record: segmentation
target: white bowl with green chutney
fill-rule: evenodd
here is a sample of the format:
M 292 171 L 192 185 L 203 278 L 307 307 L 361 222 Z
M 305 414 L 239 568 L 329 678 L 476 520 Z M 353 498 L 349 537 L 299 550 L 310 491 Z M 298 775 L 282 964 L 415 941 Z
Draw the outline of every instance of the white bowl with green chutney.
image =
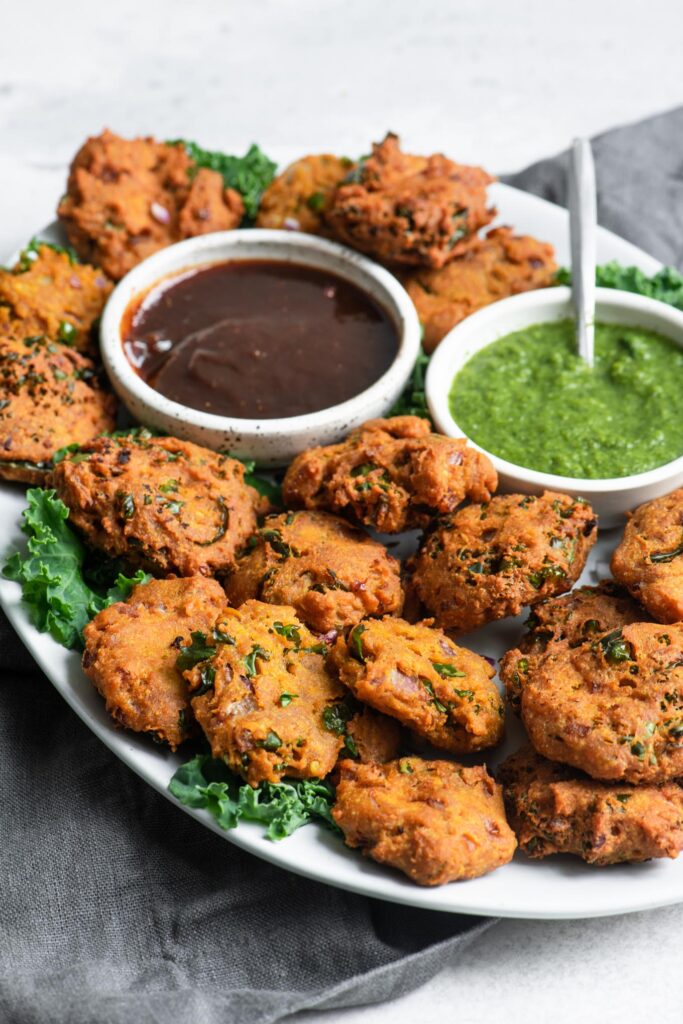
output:
M 630 293 L 608 289 L 597 289 L 594 368 L 582 362 L 576 353 L 570 289 L 555 287 L 504 299 L 468 317 L 444 338 L 430 361 L 426 378 L 427 403 L 438 430 L 449 436 L 465 436 L 491 459 L 499 475 L 501 491 L 533 493 L 554 490 L 587 499 L 598 513 L 603 528 L 622 524 L 624 513 L 683 484 L 683 313 L 661 302 Z

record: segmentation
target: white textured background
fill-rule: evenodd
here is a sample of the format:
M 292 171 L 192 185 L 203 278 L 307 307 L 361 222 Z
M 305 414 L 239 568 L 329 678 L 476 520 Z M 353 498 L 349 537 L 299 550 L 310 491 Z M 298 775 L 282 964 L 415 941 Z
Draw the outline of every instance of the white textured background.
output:
M 0 251 L 7 254 L 51 218 L 64 181 L 66 163 L 83 138 L 106 125 L 121 133 L 153 133 L 161 137 L 189 136 L 207 145 L 239 152 L 254 139 L 272 153 L 329 149 L 355 155 L 391 127 L 418 149 L 443 149 L 457 159 L 482 163 L 495 172 L 513 170 L 563 148 L 574 134 L 590 134 L 683 103 L 683 4 L 678 0 L 576 0 L 560 4 L 551 0 L 201 0 L 114 0 L 110 3 L 0 0 Z M 297 1018 L 333 1024 L 489 1024 L 602 1022 L 653 1020 L 665 1024 L 683 1021 L 683 976 L 680 947 L 683 908 L 673 909 L 599 921 L 562 923 L 504 922 L 473 946 L 463 959 L 416 993 L 386 1006 Z

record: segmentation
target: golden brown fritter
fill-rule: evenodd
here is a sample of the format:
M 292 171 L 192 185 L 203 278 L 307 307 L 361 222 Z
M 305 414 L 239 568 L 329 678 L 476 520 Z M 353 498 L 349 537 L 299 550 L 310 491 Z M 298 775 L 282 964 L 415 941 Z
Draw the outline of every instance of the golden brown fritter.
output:
M 329 656 L 329 664 L 357 699 L 396 719 L 435 747 L 457 754 L 474 752 L 497 744 L 502 738 L 504 730 L 504 705 L 493 679 L 494 671 L 485 659 L 466 649 L 457 647 L 442 631 L 425 624 L 412 625 L 396 617 L 379 620 L 366 620 L 338 639 Z
M 212 575 L 231 566 L 237 553 L 255 529 L 259 495 L 244 483 L 244 468 L 240 462 L 188 442 L 169 437 L 151 437 L 145 431 L 136 436 L 98 438 L 56 465 L 52 478 L 58 494 L 70 510 L 70 521 L 90 545 L 114 557 L 122 556 L 130 566 L 139 566 L 157 575 Z
M 57 211 L 71 244 L 82 258 L 103 268 L 112 279 L 118 280 L 143 259 L 162 248 L 185 237 L 238 227 L 244 212 L 242 199 L 233 189 L 225 189 L 220 173 L 204 169 L 198 171 L 181 143 L 171 145 L 148 138 L 125 139 L 105 130 L 100 136 L 89 138 L 77 153 L 72 163 L 65 196 L 60 203 Z
M 0 478 L 38 484 L 45 480 L 53 454 L 59 449 L 73 443 L 85 443 L 101 432 L 114 429 L 116 400 L 104 387 L 92 361 L 66 345 L 50 342 L 40 335 L 20 340 L 0 340 Z
M 343 832 L 347 846 L 360 849 L 375 861 L 397 868 L 419 885 L 434 885 L 481 876 L 509 862 L 517 845 L 514 836 L 506 821 L 501 790 L 482 765 L 470 768 L 446 761 L 427 761 L 411 756 L 382 765 L 342 761 L 332 815 Z
M 396 720 L 369 707 L 362 705 L 348 722 L 345 743 L 341 753 L 341 757 L 348 758 L 352 755 L 362 763 L 383 763 L 397 758 L 401 751 L 403 740 L 403 729 Z
M 486 305 L 512 295 L 553 284 L 557 268 L 552 245 L 539 241 L 532 237 L 515 235 L 510 227 L 498 227 L 488 232 L 485 238 L 478 238 L 469 245 L 466 251 L 439 269 L 418 269 L 404 278 L 404 285 L 415 305 L 424 329 L 423 346 L 428 353 L 432 352 L 447 333 L 467 316 Z
M 401 153 L 397 136 L 389 133 L 382 143 L 373 145 L 372 155 L 358 165 L 352 182 L 343 184 L 337 189 L 325 217 L 335 237 L 383 262 L 441 267 L 463 250 L 469 238 L 494 218 L 495 210 L 487 208 L 486 188 L 494 179 L 481 168 L 457 164 L 440 154 L 423 157 Z
M 12 270 L 0 270 L 0 307 L 5 307 L 14 323 L 15 335 L 28 336 L 43 334 L 51 340 L 67 344 L 84 353 L 94 348 L 93 328 L 113 287 L 102 271 L 92 266 L 73 262 L 67 252 L 57 250 L 49 244 L 31 243 Z
M 286 504 L 309 509 L 320 509 L 343 514 L 380 531 L 392 533 L 427 525 L 433 516 L 454 510 L 465 499 L 487 501 L 497 486 L 497 474 L 486 456 L 467 446 L 466 440 L 432 433 L 429 421 L 411 415 L 367 421 L 338 444 L 310 449 L 297 456 L 291 464 L 284 479 L 283 492 Z
M 535 750 L 547 757 L 573 766 L 598 779 L 610 780 L 621 779 L 636 784 L 667 782 L 683 775 L 683 624 L 633 623 L 604 634 L 576 648 L 559 643 L 526 679 L 521 692 L 521 716 Z
M 308 155 L 291 164 L 275 178 L 262 195 L 255 224 L 259 228 L 298 230 L 303 232 L 315 234 L 327 232 L 322 216 L 329 207 L 334 191 L 341 181 L 350 173 L 354 166 L 350 159 L 329 154 Z
M 515 494 L 497 496 L 485 504 L 467 506 L 435 524 L 411 564 L 412 580 L 417 596 L 440 626 L 460 633 L 470 631 L 491 621 L 518 614 L 524 607 L 568 590 L 582 572 L 587 555 L 597 536 L 595 515 L 587 502 L 547 490 L 540 497 Z
M 544 657 L 559 644 L 575 647 L 591 641 L 595 636 L 634 622 L 648 620 L 647 614 L 629 595 L 626 590 L 610 580 L 603 580 L 598 585 L 577 588 L 562 596 L 545 600 L 535 605 L 527 621 L 528 631 L 516 648 L 506 652 L 500 664 L 500 677 L 505 686 L 508 700 L 514 710 L 519 710 L 520 693 L 526 679 Z
M 225 602 L 224 592 L 216 580 L 196 577 L 155 580 L 137 586 L 127 600 L 114 604 L 97 614 L 84 630 L 85 646 L 82 661 L 83 669 L 105 700 L 107 710 L 119 725 L 137 732 L 147 733 L 176 749 L 192 731 L 193 718 L 186 684 L 176 666 L 179 642 L 193 631 L 209 632 Z
M 230 604 L 237 606 L 250 599 L 292 606 L 303 622 L 316 632 L 324 633 L 357 623 L 364 617 L 400 614 L 403 598 L 400 580 L 400 565 L 383 546 L 340 518 L 321 512 L 298 511 L 269 516 L 249 542 L 225 584 Z
M 683 487 L 670 494 L 656 499 L 641 506 L 632 514 L 625 529 L 623 539 L 613 554 L 611 568 L 616 579 L 627 587 L 635 598 L 640 601 L 656 620 L 665 623 L 683 621 Z
M 634 786 L 596 781 L 573 769 L 548 761 L 528 747 L 507 758 L 496 774 L 503 787 L 508 820 L 516 834 L 520 849 L 531 858 L 538 859 L 555 854 L 573 854 L 594 865 L 636 862 L 663 857 L 675 858 L 683 848 L 683 789 L 675 782 L 664 786 Z
M 250 600 L 238 609 L 226 608 L 216 620 L 214 635 L 216 639 L 216 654 L 184 672 L 192 693 L 193 711 L 210 744 L 213 756 L 221 759 L 254 786 L 263 781 L 278 782 L 282 777 L 323 778 L 333 769 L 342 746 L 350 713 L 344 702 L 344 690 L 325 668 L 326 645 L 313 635 L 290 608 Z M 192 654 L 183 648 L 180 658 L 186 661 Z

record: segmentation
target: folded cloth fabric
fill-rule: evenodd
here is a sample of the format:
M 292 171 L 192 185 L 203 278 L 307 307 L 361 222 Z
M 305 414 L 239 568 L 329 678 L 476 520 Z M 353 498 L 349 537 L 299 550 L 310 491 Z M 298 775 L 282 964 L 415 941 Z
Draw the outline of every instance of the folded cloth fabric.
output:
M 672 111 L 601 134 L 592 141 L 596 170 L 599 223 L 632 242 L 666 264 L 683 268 L 683 114 L 683 106 Z M 567 202 L 567 153 L 538 162 L 520 173 L 502 177 L 505 182 L 565 206 Z
M 301 879 L 248 856 L 196 823 L 125 768 L 84 726 L 39 673 L 4 619 L 0 623 L 0 785 L 0 834 L 3 838 L 3 897 L 0 915 L 0 1020 L 9 1024 L 173 1024 L 200 1021 L 204 1024 L 267 1024 L 300 1009 L 322 1009 L 385 1001 L 413 989 L 458 957 L 492 922 L 383 904 Z M 599 137 L 595 143 L 601 222 L 667 261 L 681 265 L 683 109 Z M 517 186 L 563 203 L 565 156 L 559 156 L 506 179 Z

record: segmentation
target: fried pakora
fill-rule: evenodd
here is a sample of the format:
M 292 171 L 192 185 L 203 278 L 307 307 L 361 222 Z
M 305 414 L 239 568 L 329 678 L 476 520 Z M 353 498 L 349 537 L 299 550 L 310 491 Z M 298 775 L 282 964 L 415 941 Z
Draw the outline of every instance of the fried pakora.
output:
M 346 729 L 345 744 L 341 753 L 341 757 L 348 758 L 352 755 L 362 763 L 383 763 L 399 757 L 403 743 L 403 729 L 395 719 L 380 713 L 367 706 L 363 706 L 349 719 Z
M 582 571 L 589 551 L 597 537 L 595 514 L 587 502 L 547 490 L 539 497 L 516 494 L 495 496 L 489 503 L 470 505 L 437 522 L 410 564 L 412 584 L 419 599 L 440 627 L 461 633 L 475 629 L 491 621 L 518 614 L 524 607 L 569 590 Z
M 40 334 L 20 340 L 6 340 L 0 337 L 0 478 L 31 483 L 43 483 L 51 466 L 51 459 L 57 450 L 73 443 L 85 443 L 100 433 L 115 428 L 116 402 L 112 394 L 105 389 L 92 361 L 66 345 L 50 342 Z
M 555 854 L 573 854 L 594 865 L 640 862 L 651 858 L 676 857 L 683 848 L 683 789 L 676 783 L 660 786 L 634 786 L 596 781 L 573 769 L 549 761 L 527 747 L 506 760 L 496 774 L 503 787 L 508 820 L 516 835 L 521 850 L 536 860 Z
M 504 705 L 493 679 L 494 671 L 485 659 L 466 649 L 457 647 L 442 631 L 425 624 L 412 625 L 398 618 L 386 618 L 381 620 L 366 620 L 352 628 L 347 636 L 338 638 L 329 656 L 330 666 L 358 700 L 397 720 L 437 748 L 457 754 L 471 753 L 497 744 L 502 739 L 504 728 Z
M 663 625 L 648 623 L 633 623 L 598 636 L 575 649 L 559 643 L 525 680 L 521 693 L 521 716 L 534 749 L 550 759 L 574 766 L 596 779 L 629 781 L 634 784 L 661 783 L 683 776 L 683 624 Z
M 67 344 L 85 353 L 93 348 L 93 328 L 113 287 L 102 271 L 92 266 L 75 262 L 67 252 L 46 243 L 36 242 L 29 245 L 23 252 L 19 261 L 12 270 L 0 270 L 0 307 L 6 307 L 13 322 L 13 333 L 20 337 L 42 334 L 50 340 Z
M 210 743 L 213 756 L 220 759 L 254 786 L 263 781 L 278 782 L 282 777 L 323 778 L 333 769 L 343 744 L 350 712 L 344 705 L 345 690 L 325 668 L 326 645 L 310 632 L 290 607 L 248 601 L 238 609 L 226 608 L 217 619 L 213 633 L 214 651 L 206 650 L 206 637 L 193 638 L 193 644 L 180 649 L 179 666 L 188 665 L 184 675 L 190 686 L 194 714 Z
M 214 170 L 197 169 L 182 143 L 168 144 L 149 138 L 123 139 L 105 130 L 100 136 L 89 138 L 77 153 L 71 165 L 66 194 L 57 211 L 71 244 L 82 258 L 103 268 L 112 279 L 118 280 L 143 259 L 162 248 L 185 237 L 238 227 L 244 214 L 244 204 L 238 192 L 224 187 L 222 176 Z
M 321 512 L 298 511 L 269 516 L 250 540 L 225 584 L 230 604 L 238 606 L 248 599 L 258 599 L 269 603 L 290 605 L 310 629 L 323 634 L 357 623 L 364 617 L 400 614 L 402 603 L 399 562 L 388 554 L 386 548 L 340 518 Z
M 309 449 L 296 457 L 287 471 L 283 485 L 284 500 L 293 507 L 320 509 L 347 515 L 359 522 L 383 532 L 392 533 L 427 525 L 433 516 L 453 511 L 464 499 L 487 502 L 497 485 L 497 475 L 487 456 L 467 446 L 465 438 L 451 438 L 432 433 L 429 421 L 412 416 L 399 416 L 394 418 L 370 420 L 351 433 L 347 439 L 334 445 Z
M 122 556 L 129 566 L 144 568 L 156 575 L 211 575 L 228 569 L 256 526 L 256 513 L 260 500 L 255 490 L 244 483 L 244 467 L 239 462 L 189 442 L 169 437 L 151 437 L 145 432 L 134 435 L 99 438 L 67 456 L 54 469 L 53 482 L 59 496 L 70 510 L 70 521 L 91 546 L 113 557 Z
M 658 622 L 671 623 L 683 620 L 683 487 L 670 494 L 653 500 L 639 507 L 631 516 L 625 528 L 623 539 L 613 554 L 611 568 L 616 579 L 626 587 Z
M 348 760 L 342 762 L 332 816 L 343 832 L 347 846 L 359 849 L 377 862 L 397 868 L 419 885 L 438 885 L 453 881 L 479 877 L 509 862 L 516 848 L 515 836 L 506 822 L 501 789 L 481 766 L 467 768 L 449 761 L 425 761 L 417 757 L 407 757 L 385 764 L 359 764 Z
M 315 234 L 325 233 L 324 214 L 329 208 L 335 189 L 352 170 L 355 164 L 350 159 L 329 154 L 305 156 L 290 165 L 274 179 L 262 195 L 255 224 L 257 228 L 286 229 Z
M 526 679 L 544 657 L 559 644 L 575 647 L 591 641 L 595 636 L 634 622 L 645 621 L 648 617 L 642 608 L 630 596 L 626 590 L 610 580 L 603 580 L 596 586 L 583 586 L 559 597 L 546 599 L 535 605 L 527 621 L 528 631 L 517 648 L 508 651 L 501 660 L 499 672 L 510 704 L 515 710 L 519 710 L 520 693 Z
M 351 182 L 339 185 L 324 216 L 335 237 L 383 262 L 441 267 L 460 253 L 478 230 L 493 219 L 496 211 L 487 207 L 487 187 L 494 179 L 481 168 L 457 164 L 440 154 L 423 157 L 402 153 L 396 135 L 388 134 L 381 144 L 373 144 L 372 155 L 358 163 Z
M 193 631 L 210 631 L 225 602 L 225 594 L 216 580 L 197 577 L 149 581 L 137 586 L 126 601 L 116 603 L 98 613 L 84 629 L 85 647 L 82 660 L 84 670 L 106 702 L 106 709 L 119 725 L 137 732 L 146 733 L 175 749 L 190 735 L 193 719 L 186 683 L 176 666 L 179 642 Z
M 480 308 L 506 297 L 553 284 L 557 268 L 552 245 L 527 236 L 515 235 L 510 227 L 498 227 L 488 232 L 485 238 L 477 238 L 464 252 L 439 269 L 419 269 L 404 277 L 404 285 L 415 305 L 424 329 L 423 346 L 428 353 L 433 352 L 444 336 L 463 319 Z

